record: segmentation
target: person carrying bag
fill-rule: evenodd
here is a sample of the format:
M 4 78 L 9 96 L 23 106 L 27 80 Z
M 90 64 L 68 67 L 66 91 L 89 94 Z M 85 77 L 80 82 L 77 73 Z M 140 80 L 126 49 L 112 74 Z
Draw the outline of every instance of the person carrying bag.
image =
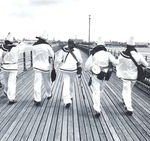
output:
M 68 44 L 62 48 L 63 49 L 59 51 L 57 56 L 55 60 L 56 60 L 56 66 L 59 66 L 55 68 L 59 68 L 60 72 L 62 72 L 63 76 L 63 88 L 62 95 L 64 104 L 66 108 L 69 108 L 72 102 L 73 88 L 74 78 L 75 80 L 76 75 L 81 75 L 82 71 L 81 62 L 82 64 L 82 59 L 80 50 L 77 48 L 73 40 L 71 39 L 69 39 L 68 42 Z
M 112 54 L 108 52 L 106 48 L 105 47 L 104 42 L 98 42 L 98 44 L 91 52 L 91 54 L 87 60 L 85 64 L 85 70 L 90 71 L 92 74 L 88 83 L 88 85 L 90 85 L 92 89 L 92 93 L 93 107 L 96 112 L 95 116 L 98 117 L 100 116 L 101 109 L 100 98 L 102 91 L 103 93 L 103 89 L 105 86 L 105 82 L 109 80 L 112 73 L 112 67 L 110 67 L 110 64 L 113 63 L 113 65 L 117 65 L 118 62 Z
M 146 76 L 146 68 L 142 65 L 138 65 L 138 64 L 132 56 L 130 53 L 130 57 L 136 66 L 137 68 L 137 72 L 138 70 L 137 75 L 137 80 L 140 81 L 144 81 Z
M 148 65 L 148 64 L 144 58 L 135 48 L 135 43 L 133 39 L 134 38 L 129 38 L 131 39 L 127 41 L 126 50 L 121 52 L 121 53 L 118 58 L 119 62 L 119 63 L 116 68 L 116 73 L 118 77 L 119 78 L 121 79 L 123 83 L 122 94 L 122 103 L 124 104 L 126 113 L 127 115 L 131 116 L 133 112 L 132 101 L 132 89 L 137 80 L 144 80 L 144 73 L 140 74 L 141 71 L 139 70 L 141 69 L 139 64 L 144 65 L 146 68 Z

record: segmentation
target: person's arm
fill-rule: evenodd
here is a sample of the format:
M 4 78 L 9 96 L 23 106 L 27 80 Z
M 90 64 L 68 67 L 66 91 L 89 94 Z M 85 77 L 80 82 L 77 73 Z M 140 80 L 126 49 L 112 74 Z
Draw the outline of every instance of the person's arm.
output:
M 143 66 L 148 67 L 149 64 L 148 63 L 145 59 L 141 54 L 139 54 L 140 56 L 140 62 Z
M 85 64 L 85 71 L 89 71 L 91 69 L 93 62 L 93 56 L 91 54 L 86 61 Z
M 110 63 L 111 61 L 114 66 L 115 66 L 119 64 L 119 60 L 114 57 L 111 53 L 109 53 L 109 57 Z
M 58 51 L 57 51 L 55 55 L 56 56 L 55 59 L 55 65 L 56 69 L 60 67 L 64 60 L 64 54 L 63 56 L 64 51 L 62 50 Z

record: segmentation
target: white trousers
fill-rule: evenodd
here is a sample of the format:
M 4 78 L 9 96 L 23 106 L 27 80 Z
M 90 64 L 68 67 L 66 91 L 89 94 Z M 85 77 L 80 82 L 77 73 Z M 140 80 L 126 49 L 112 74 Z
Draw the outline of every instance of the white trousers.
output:
M 92 78 L 92 83 L 91 87 L 92 85 L 92 90 L 93 92 L 92 93 L 93 107 L 95 111 L 100 113 L 101 112 L 101 108 L 100 99 L 102 98 L 100 98 L 103 92 L 104 86 L 105 88 L 105 83 L 107 82 L 97 79 L 95 75 L 93 75 Z
M 10 101 L 15 100 L 16 96 L 16 83 L 17 71 L 7 72 L 8 71 L 3 71 L 2 74 L 2 83 L 4 87 L 4 92 L 7 93 L 8 98 Z
M 65 105 L 69 103 L 72 103 L 71 99 L 73 91 L 73 84 L 76 74 L 76 73 L 63 72 L 63 90 L 62 94 L 64 103 Z
M 132 96 L 131 98 L 132 89 L 136 81 L 127 80 L 123 80 L 123 86 L 122 95 L 125 105 L 127 109 L 127 110 L 132 111 L 133 111 L 132 104 Z
M 46 73 L 45 72 L 37 71 L 35 69 L 34 73 L 35 71 L 34 82 L 34 100 L 38 102 L 42 101 L 41 100 L 42 94 L 41 93 L 42 83 L 43 81 L 46 91 L 46 95 L 47 97 L 51 96 L 51 85 L 50 76 L 50 72 Z

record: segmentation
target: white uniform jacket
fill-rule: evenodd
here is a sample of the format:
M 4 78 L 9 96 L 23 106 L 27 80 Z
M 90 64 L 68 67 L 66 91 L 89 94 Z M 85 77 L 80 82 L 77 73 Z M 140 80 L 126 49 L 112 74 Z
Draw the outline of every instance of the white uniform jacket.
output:
M 2 57 L 3 51 L 4 50 L 0 49 L 0 69 L 1 67 L 2 61 Z
M 56 60 L 57 61 L 55 62 L 60 64 L 59 68 L 61 69 L 59 70 L 66 71 L 72 72 L 77 71 L 77 62 L 74 57 L 73 57 L 71 53 L 67 54 L 69 53 L 62 50 L 58 53 Z M 81 64 L 82 64 L 82 59 L 81 54 L 79 49 L 75 48 L 74 48 L 73 52 L 76 57 Z
M 19 49 L 19 45 L 17 45 L 17 46 L 12 48 L 10 51 L 3 51 L 3 53 L 2 57 L 3 55 L 2 60 L 2 69 L 6 71 L 17 71 L 18 69 L 18 63 Z
M 92 66 L 93 66 L 95 65 L 100 67 L 100 70 L 103 70 L 105 72 L 109 71 L 108 70 L 109 61 L 110 62 L 114 63 L 113 64 L 113 65 L 117 65 L 118 64 L 118 60 L 116 59 L 115 58 L 112 54 L 106 51 L 100 50 L 102 51 L 99 51 L 93 55 L 90 55 L 85 64 L 85 69 L 89 71 L 91 70 Z
M 137 78 L 137 68 L 133 61 L 131 60 L 130 56 L 125 55 L 123 52 L 122 52 L 119 57 L 119 59 L 118 57 L 119 63 L 116 68 L 117 70 L 117 75 L 119 78 L 132 80 L 136 80 Z M 144 58 L 140 53 L 133 51 L 131 51 L 131 54 L 132 56 L 138 64 L 141 64 L 147 67 L 148 65 L 148 64 Z
M 54 57 L 54 52 L 50 46 L 51 45 L 45 44 L 44 43 L 42 44 L 34 45 L 33 48 L 33 68 L 36 70 L 47 72 L 51 69 L 50 66 L 49 57 L 55 58 Z

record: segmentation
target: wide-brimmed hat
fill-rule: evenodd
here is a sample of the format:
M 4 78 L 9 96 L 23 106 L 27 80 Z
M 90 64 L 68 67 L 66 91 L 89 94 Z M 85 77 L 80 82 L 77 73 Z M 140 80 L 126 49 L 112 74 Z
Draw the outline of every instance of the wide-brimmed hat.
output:
M 128 41 L 127 39 L 127 46 L 135 46 L 135 44 L 134 37 L 130 37 Z
M 101 38 L 100 36 L 96 42 L 98 46 L 99 45 L 105 46 L 105 43 Z
M 43 32 L 43 33 L 35 37 L 38 39 L 47 40 L 48 40 L 48 34 L 45 32 Z
M 6 37 L 5 40 L 5 42 L 12 43 L 14 42 L 14 38 L 12 34 L 9 32 Z

